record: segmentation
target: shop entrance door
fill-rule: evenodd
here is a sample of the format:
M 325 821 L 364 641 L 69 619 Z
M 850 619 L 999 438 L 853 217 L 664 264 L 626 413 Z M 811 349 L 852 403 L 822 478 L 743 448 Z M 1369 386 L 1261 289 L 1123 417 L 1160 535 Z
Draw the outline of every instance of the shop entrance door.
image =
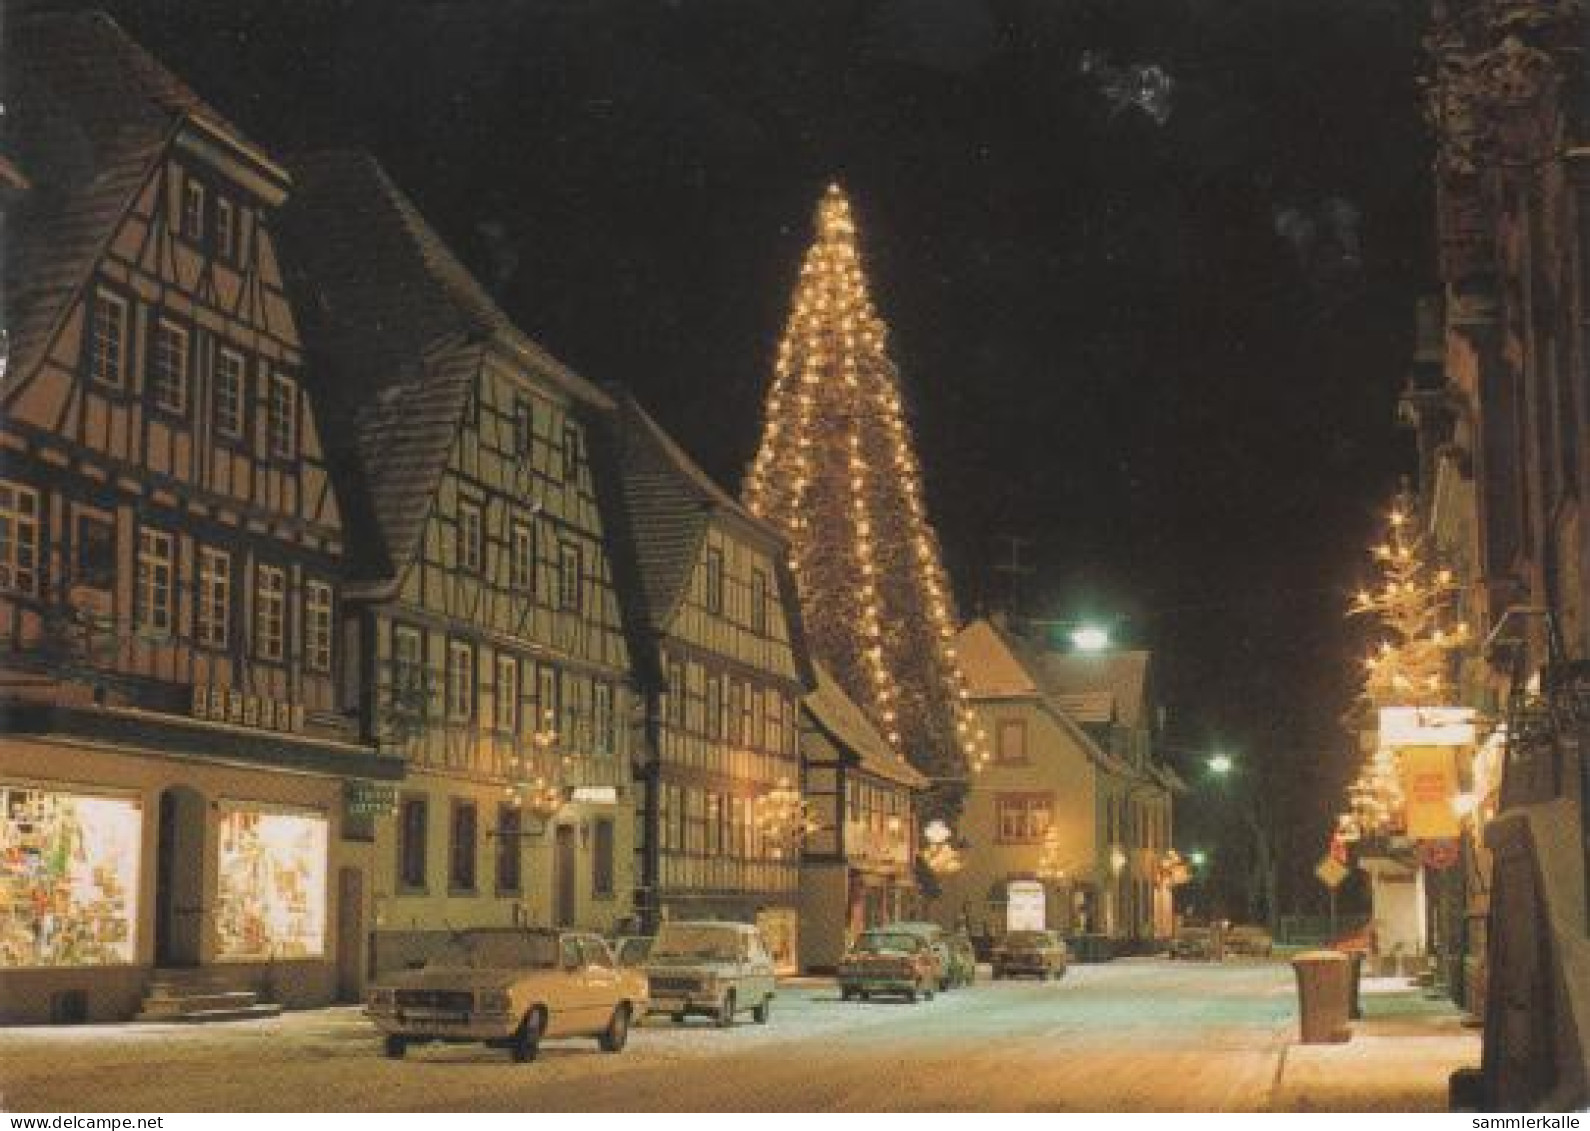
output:
M 205 801 L 197 791 L 187 787 L 173 787 L 164 791 L 160 799 L 157 856 L 155 926 L 155 964 L 162 968 L 198 966 L 204 920 Z
M 345 867 L 338 872 L 337 932 L 336 953 L 338 984 L 338 1001 L 345 1003 L 362 1002 L 364 989 L 361 965 L 363 952 L 363 874 L 359 868 Z
M 574 825 L 560 823 L 555 830 L 554 876 L 555 884 L 555 922 L 558 927 L 571 927 L 575 925 L 576 913 L 576 892 L 577 872 L 576 831 Z

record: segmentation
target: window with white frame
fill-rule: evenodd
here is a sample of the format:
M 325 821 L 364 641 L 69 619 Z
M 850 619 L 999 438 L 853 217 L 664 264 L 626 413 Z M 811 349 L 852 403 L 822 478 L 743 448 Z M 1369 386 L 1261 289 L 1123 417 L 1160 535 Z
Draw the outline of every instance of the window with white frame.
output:
M 482 553 L 483 531 L 481 505 L 472 501 L 460 501 L 457 528 L 456 562 L 459 568 L 472 573 L 480 573 L 482 566 Z
M 136 579 L 135 623 L 139 629 L 159 633 L 169 633 L 172 625 L 174 541 L 173 535 L 143 527 L 139 533 Z
M 218 256 L 225 261 L 234 262 L 236 255 L 235 211 L 231 201 L 218 196 L 215 203 L 215 242 Z
M 205 192 L 204 185 L 191 177 L 185 178 L 183 188 L 182 225 L 182 234 L 189 239 L 197 241 L 203 238 L 204 228 Z
M 268 412 L 268 432 L 270 453 L 274 458 L 290 459 L 295 457 L 297 450 L 297 385 L 291 378 L 281 373 L 276 373 L 272 375 Z
M 304 600 L 305 616 L 304 622 L 305 664 L 309 670 L 324 673 L 331 672 L 332 660 L 333 593 L 331 585 L 322 581 L 311 580 L 306 583 Z
M 0 591 L 29 596 L 37 595 L 39 578 L 40 514 L 39 496 L 36 490 L 14 482 L 0 481 Z
M 217 353 L 214 396 L 214 417 L 216 430 L 219 435 L 233 439 L 243 436 L 244 419 L 245 360 L 240 352 L 223 346 Z
M 126 374 L 125 353 L 127 345 L 127 302 L 120 297 L 100 290 L 94 298 L 89 352 L 91 377 L 98 383 L 119 389 L 124 387 Z
M 496 658 L 495 713 L 496 730 L 508 733 L 516 733 L 518 726 L 519 682 L 519 669 L 517 659 L 510 655 L 499 653 Z
M 229 641 L 232 582 L 232 557 L 228 552 L 212 547 L 201 547 L 199 551 L 199 565 L 197 613 L 197 636 L 199 644 L 213 648 L 225 648 Z
M 533 526 L 527 522 L 514 522 L 511 533 L 510 562 L 511 585 L 515 589 L 526 592 L 533 592 L 535 585 L 535 539 Z
M 157 321 L 151 345 L 149 379 L 154 405 L 164 411 L 180 414 L 186 412 L 189 363 L 189 336 L 186 330 L 167 319 Z
M 256 651 L 260 658 L 272 661 L 282 661 L 285 651 L 286 615 L 286 574 L 282 568 L 261 564 L 256 567 L 256 595 L 255 637 Z
M 614 687 L 606 682 L 598 682 L 594 688 L 593 721 L 593 747 L 596 755 L 603 757 L 610 756 L 616 751 L 616 740 L 614 708 Z
M 1003 843 L 1040 843 L 1052 823 L 1053 795 L 1049 793 L 1001 793 L 996 795 L 996 807 L 999 841 Z
M 392 638 L 392 687 L 398 693 L 411 694 L 424 688 L 423 638 L 419 630 L 408 626 L 394 626 Z
M 446 702 L 448 718 L 453 721 L 468 721 L 474 717 L 474 675 L 475 655 L 473 646 L 464 641 L 449 641 L 446 674 Z
M 571 543 L 563 542 L 559 547 L 558 608 L 577 612 L 581 606 L 581 555 L 579 547 Z

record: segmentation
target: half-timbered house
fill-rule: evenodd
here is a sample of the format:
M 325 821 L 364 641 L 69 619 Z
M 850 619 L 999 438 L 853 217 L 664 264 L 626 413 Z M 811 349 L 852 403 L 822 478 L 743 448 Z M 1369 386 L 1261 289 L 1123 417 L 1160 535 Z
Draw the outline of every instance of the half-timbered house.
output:
M 128 1017 L 149 990 L 149 1012 L 176 1013 L 195 1003 L 181 988 L 205 981 L 201 1007 L 243 1008 L 263 979 L 277 1000 L 300 1005 L 361 992 L 369 850 L 346 806 L 402 767 L 377 755 L 338 714 L 340 578 L 344 538 L 292 304 L 283 289 L 274 228 L 291 180 L 280 166 L 98 13 L 25 18 L 8 25 L 3 80 L 10 188 L 4 200 L 6 356 L 0 378 L 0 1021 Z
M 613 407 L 609 397 L 567 369 L 515 328 L 372 158 L 358 153 L 327 153 L 291 162 L 299 186 L 286 223 L 297 292 L 312 309 L 311 350 L 336 409 L 334 446 L 353 529 L 347 649 L 358 658 L 344 696 L 362 720 L 364 737 L 407 758 L 408 774 L 393 811 L 377 823 L 377 965 L 408 962 L 463 926 L 524 922 L 610 929 L 631 913 L 631 739 L 635 716 L 629 659 L 588 452 L 589 420 Z
M 798 743 L 800 699 L 814 683 L 784 541 L 709 479 L 634 400 L 624 395 L 610 421 L 609 443 L 621 497 L 610 508 L 619 516 L 635 577 L 625 593 L 635 598 L 633 617 L 649 654 L 644 661 L 659 677 L 649 681 L 636 842 L 640 863 L 637 901 L 644 921 L 703 917 L 758 922 L 783 967 L 795 966 L 802 823 Z

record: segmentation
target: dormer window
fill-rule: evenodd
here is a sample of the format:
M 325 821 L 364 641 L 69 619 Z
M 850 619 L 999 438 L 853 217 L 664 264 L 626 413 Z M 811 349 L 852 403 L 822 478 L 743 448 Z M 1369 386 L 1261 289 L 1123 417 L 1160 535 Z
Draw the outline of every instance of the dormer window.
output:
M 189 177 L 184 181 L 182 216 L 182 234 L 188 239 L 198 243 L 204 237 L 205 190 L 203 184 Z

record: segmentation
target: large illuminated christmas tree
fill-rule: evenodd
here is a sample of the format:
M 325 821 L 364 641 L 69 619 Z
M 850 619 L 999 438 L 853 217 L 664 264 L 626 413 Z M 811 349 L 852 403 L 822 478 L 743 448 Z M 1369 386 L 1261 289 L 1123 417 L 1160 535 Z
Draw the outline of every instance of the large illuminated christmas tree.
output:
M 743 489 L 749 509 L 772 522 L 789 540 L 811 645 L 847 693 L 866 710 L 892 745 L 921 771 L 943 783 L 930 816 L 951 816 L 958 803 L 954 783 L 986 761 L 986 740 L 968 709 L 966 687 L 954 653 L 955 611 L 938 544 L 925 512 L 919 467 L 905 418 L 897 372 L 886 351 L 886 328 L 874 310 L 862 268 L 851 209 L 841 189 L 831 185 L 816 210 L 816 237 L 804 260 L 766 403 L 763 438 Z

